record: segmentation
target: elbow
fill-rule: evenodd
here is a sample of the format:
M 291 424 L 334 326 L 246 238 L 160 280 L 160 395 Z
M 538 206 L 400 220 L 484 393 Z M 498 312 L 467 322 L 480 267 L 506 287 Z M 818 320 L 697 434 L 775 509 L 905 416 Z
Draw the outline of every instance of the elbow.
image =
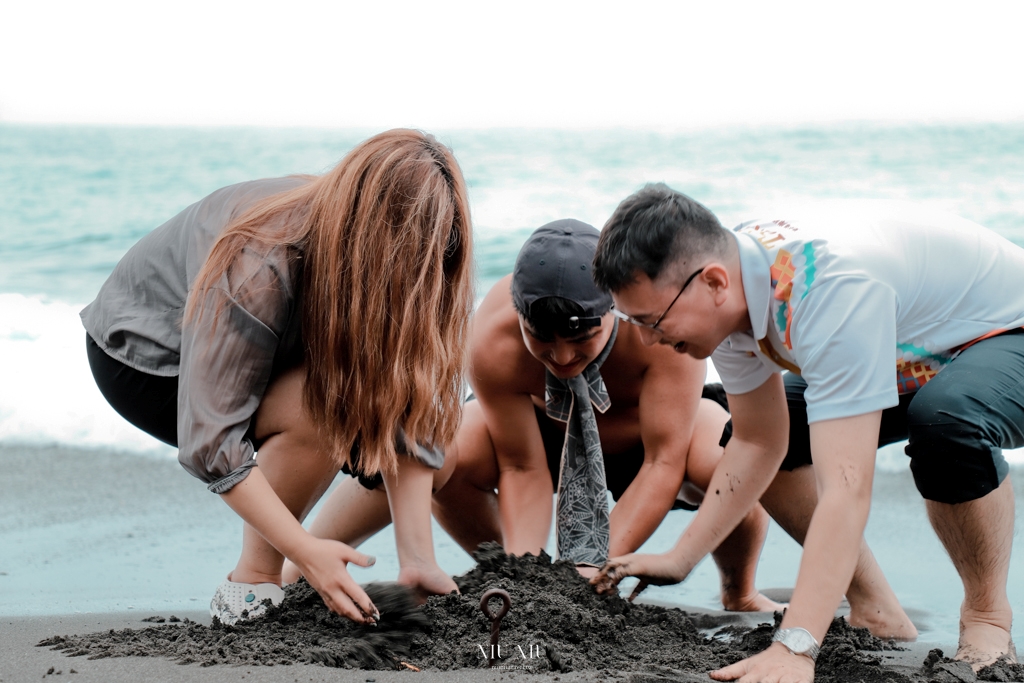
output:
M 179 449 L 178 459 L 183 468 L 193 476 L 205 483 L 210 491 L 218 494 L 227 492 L 248 475 L 251 468 L 255 466 L 255 459 L 250 456 L 240 462 L 233 462 L 221 453 L 217 453 L 215 457 L 208 457 L 209 454 L 200 449 Z
M 530 478 L 542 475 L 547 476 L 548 472 L 546 465 L 539 465 L 528 463 L 511 462 L 499 465 L 499 476 L 502 477 L 508 476 Z

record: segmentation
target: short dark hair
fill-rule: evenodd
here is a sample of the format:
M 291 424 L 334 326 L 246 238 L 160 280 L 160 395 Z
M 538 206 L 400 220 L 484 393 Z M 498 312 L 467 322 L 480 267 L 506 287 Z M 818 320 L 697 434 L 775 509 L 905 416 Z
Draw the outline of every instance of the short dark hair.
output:
M 569 318 L 574 316 L 581 317 L 585 315 L 584 308 L 577 303 L 563 297 L 553 296 L 541 298 L 533 302 L 528 313 L 520 309 L 513 297 L 513 302 L 517 311 L 540 337 L 548 337 L 557 336 L 565 338 L 575 337 L 585 331 L 578 328 L 569 328 Z
M 617 291 L 634 282 L 638 270 L 653 280 L 659 277 L 667 266 L 679 260 L 685 261 L 708 254 L 721 255 L 728 247 L 728 235 L 715 215 L 702 204 L 662 183 L 647 185 L 621 202 L 602 230 L 594 261 L 593 277 L 598 286 L 607 291 Z

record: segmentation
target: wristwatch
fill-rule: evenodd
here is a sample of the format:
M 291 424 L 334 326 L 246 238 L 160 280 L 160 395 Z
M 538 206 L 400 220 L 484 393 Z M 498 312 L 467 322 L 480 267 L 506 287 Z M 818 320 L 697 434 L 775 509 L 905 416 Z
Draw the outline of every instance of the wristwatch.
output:
M 803 628 L 795 627 L 797 628 L 778 629 L 773 636 L 772 642 L 780 642 L 794 654 L 809 657 L 812 661 L 816 661 L 820 650 L 820 646 L 810 632 Z

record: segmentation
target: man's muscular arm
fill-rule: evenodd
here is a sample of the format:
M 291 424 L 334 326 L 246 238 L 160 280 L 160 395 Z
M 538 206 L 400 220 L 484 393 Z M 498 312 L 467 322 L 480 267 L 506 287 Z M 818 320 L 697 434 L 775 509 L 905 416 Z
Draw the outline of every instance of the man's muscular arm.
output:
M 511 554 L 538 553 L 547 543 L 551 525 L 553 488 L 541 436 L 530 395 L 512 393 L 480 383 L 475 391 L 491 436 L 498 466 L 498 506 L 505 551 Z
M 518 316 L 510 300 L 510 275 L 497 282 L 481 303 L 474 316 L 469 345 L 469 378 L 487 427 L 496 459 L 499 518 L 505 551 L 513 554 L 536 553 L 545 547 L 550 532 L 553 490 L 531 391 L 544 395 L 544 367 L 530 355 L 524 344 Z
M 689 445 L 693 431 L 702 386 L 706 371 L 705 362 L 673 353 L 669 356 L 658 355 L 645 374 L 639 399 L 640 432 L 645 451 L 643 466 L 612 510 L 610 521 L 610 557 L 633 552 L 648 539 L 672 507 L 684 479 Z

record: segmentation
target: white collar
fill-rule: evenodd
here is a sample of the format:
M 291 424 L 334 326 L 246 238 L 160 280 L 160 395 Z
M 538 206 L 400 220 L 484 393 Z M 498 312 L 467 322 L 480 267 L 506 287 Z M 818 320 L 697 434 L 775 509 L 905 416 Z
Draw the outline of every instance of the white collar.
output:
M 763 339 L 767 333 L 770 311 L 771 289 L 771 276 L 769 254 L 755 238 L 742 233 L 733 233 L 737 242 L 744 293 L 753 336 L 755 340 Z

